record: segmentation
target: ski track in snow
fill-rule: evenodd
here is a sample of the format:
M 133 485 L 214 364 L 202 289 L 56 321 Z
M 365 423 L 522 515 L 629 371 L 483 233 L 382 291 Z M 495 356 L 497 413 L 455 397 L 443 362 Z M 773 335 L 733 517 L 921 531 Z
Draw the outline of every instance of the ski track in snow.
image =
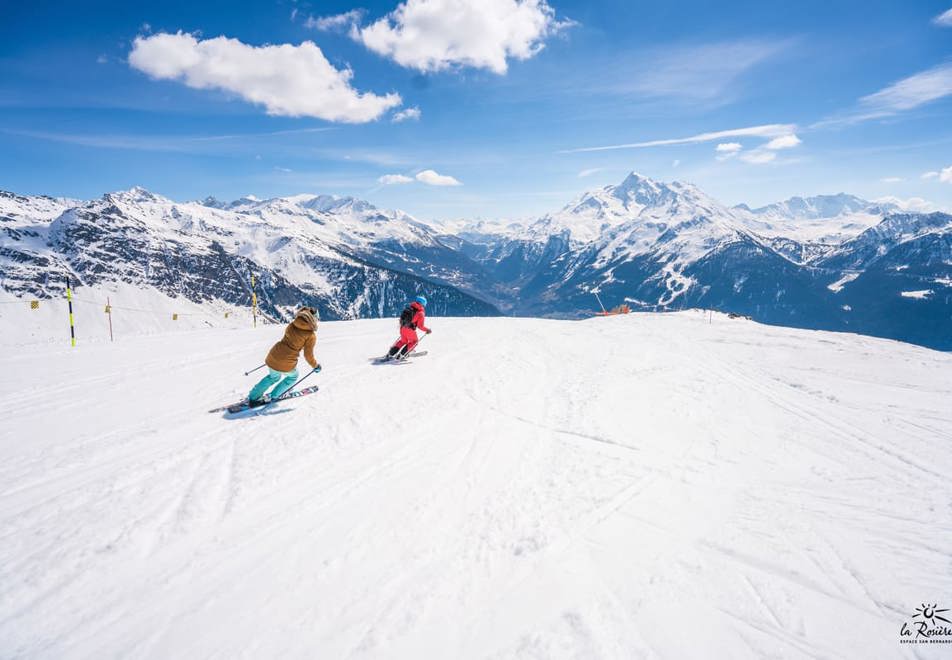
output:
M 242 397 L 262 372 L 242 377 L 281 335 L 276 327 L 132 338 L 109 345 L 23 348 L 0 357 L 7 377 L 0 386 L 0 403 L 7 410 L 0 439 L 0 658 L 263 658 L 475 658 L 940 657 L 949 647 L 899 645 L 898 629 L 920 603 L 940 601 L 952 590 L 952 490 L 948 477 L 952 463 L 952 355 L 859 336 L 783 329 L 689 312 L 663 315 L 641 314 L 576 322 L 521 319 L 433 319 L 425 356 L 397 370 L 367 364 L 394 338 L 393 320 L 323 323 L 316 351 L 325 371 L 308 379 L 321 391 L 235 420 L 206 410 Z

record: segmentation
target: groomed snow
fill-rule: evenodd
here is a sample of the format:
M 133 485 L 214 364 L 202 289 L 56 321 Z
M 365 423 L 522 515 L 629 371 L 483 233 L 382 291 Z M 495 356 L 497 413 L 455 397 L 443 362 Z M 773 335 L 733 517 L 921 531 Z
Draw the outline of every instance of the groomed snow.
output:
M 324 323 L 319 332 L 320 392 L 247 418 L 227 419 L 206 410 L 240 397 L 254 381 L 241 372 L 260 363 L 279 329 L 209 329 L 69 347 L 33 346 L 2 353 L 0 390 L 0 656 L 39 658 L 660 658 L 943 657 L 949 647 L 900 645 L 899 628 L 924 601 L 950 607 L 952 356 L 886 340 L 770 327 L 691 312 L 665 315 L 637 314 L 576 322 L 514 319 L 433 319 L 427 355 L 408 365 L 374 367 L 366 361 L 394 339 L 394 320 Z

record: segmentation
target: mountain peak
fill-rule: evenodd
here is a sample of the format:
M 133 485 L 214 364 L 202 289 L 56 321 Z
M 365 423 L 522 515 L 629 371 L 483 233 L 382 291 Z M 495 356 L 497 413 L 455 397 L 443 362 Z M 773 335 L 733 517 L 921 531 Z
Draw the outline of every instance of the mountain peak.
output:
M 131 188 L 106 194 L 103 199 L 109 199 L 113 201 L 120 201 L 128 203 L 142 203 L 171 202 L 171 200 L 155 194 L 143 187 L 136 185 Z
M 889 205 L 879 204 L 842 192 L 834 194 L 818 195 L 808 197 L 794 196 L 784 201 L 749 210 L 756 215 L 764 215 L 781 217 L 800 220 L 811 219 L 830 218 L 859 213 L 878 213 L 890 211 Z
M 636 172 L 632 171 L 624 180 L 614 187 L 617 190 L 638 190 L 647 189 L 656 190 L 664 185 L 648 177 L 642 175 Z
M 374 206 L 368 202 L 349 196 L 323 195 L 315 195 L 308 200 L 300 203 L 304 207 L 323 212 L 333 211 L 352 210 L 356 212 L 364 212 L 377 210 Z
M 198 204 L 211 208 L 222 209 L 226 207 L 226 203 L 213 196 L 210 195 L 199 201 Z

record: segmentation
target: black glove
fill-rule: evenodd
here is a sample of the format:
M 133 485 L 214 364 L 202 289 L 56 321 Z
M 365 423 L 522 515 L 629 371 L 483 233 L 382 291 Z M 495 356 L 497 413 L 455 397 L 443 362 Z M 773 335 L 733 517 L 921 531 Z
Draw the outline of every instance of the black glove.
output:
M 427 335 L 432 333 L 432 330 L 428 329 L 427 328 L 426 333 Z
M 313 368 L 313 372 L 318 373 L 316 372 L 320 372 L 322 368 L 320 364 L 317 364 L 317 366 Z

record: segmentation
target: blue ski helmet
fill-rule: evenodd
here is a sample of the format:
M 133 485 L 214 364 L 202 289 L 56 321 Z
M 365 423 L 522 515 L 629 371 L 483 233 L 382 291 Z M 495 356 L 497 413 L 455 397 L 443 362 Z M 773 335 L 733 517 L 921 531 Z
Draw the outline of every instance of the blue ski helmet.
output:
M 427 301 L 426 297 L 422 295 L 419 295 L 414 298 L 415 301 L 419 303 L 425 308 L 427 305 Z

